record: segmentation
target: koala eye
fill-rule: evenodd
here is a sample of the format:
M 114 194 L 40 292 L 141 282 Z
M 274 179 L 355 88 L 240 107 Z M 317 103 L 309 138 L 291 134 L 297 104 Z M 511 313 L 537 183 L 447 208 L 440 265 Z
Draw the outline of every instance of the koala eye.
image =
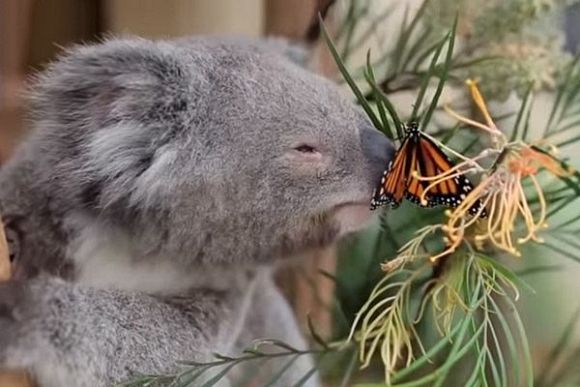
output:
M 313 162 L 317 163 L 321 162 L 324 158 L 323 153 L 318 147 L 305 142 L 300 142 L 293 146 L 290 151 L 289 156 L 296 160 L 298 162 L 312 163 Z
M 302 144 L 294 148 L 297 151 L 303 153 L 316 153 L 317 151 L 314 147 L 306 144 Z

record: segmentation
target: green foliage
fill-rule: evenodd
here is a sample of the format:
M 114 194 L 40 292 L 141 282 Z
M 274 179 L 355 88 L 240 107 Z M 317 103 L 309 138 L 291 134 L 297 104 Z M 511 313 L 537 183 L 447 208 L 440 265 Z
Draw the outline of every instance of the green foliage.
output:
M 300 356 L 311 355 L 321 357 L 334 350 L 325 342 L 323 350 L 299 350 L 283 342 L 275 340 L 259 340 L 250 348 L 246 349 L 241 355 L 232 357 L 219 354 L 213 354 L 214 360 L 197 362 L 193 361 L 182 362 L 182 371 L 172 375 L 148 375 L 122 385 L 122 387 L 157 387 L 161 386 L 178 387 L 198 386 L 207 387 L 216 386 L 221 381 L 226 379 L 229 371 L 243 363 L 269 360 L 275 358 L 287 359 L 285 364 L 265 386 L 276 386 L 281 377 Z M 316 372 L 316 368 L 303 376 L 295 385 L 297 387 L 306 382 Z

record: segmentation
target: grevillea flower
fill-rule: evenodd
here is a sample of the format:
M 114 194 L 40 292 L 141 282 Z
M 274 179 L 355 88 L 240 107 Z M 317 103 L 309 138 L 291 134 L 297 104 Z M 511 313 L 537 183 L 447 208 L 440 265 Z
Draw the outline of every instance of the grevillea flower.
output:
M 429 258 L 434 261 L 455 251 L 462 243 L 472 241 L 476 247 L 487 243 L 516 256 L 521 256 L 516 245 L 531 241 L 541 242 L 538 232 L 547 227 L 546 221 L 547 207 L 544 193 L 537 176 L 543 169 L 558 177 L 570 175 L 573 171 L 562 166 L 561 162 L 548 153 L 534 146 L 521 141 L 509 142 L 503 132 L 499 130 L 488 111 L 486 103 L 475 82 L 468 79 L 467 83 L 473 100 L 484 118 L 484 124 L 462 116 L 446 106 L 445 110 L 452 116 L 464 123 L 484 131 L 490 136 L 492 146 L 471 159 L 458 155 L 463 161 L 450 170 L 438 176 L 418 179 L 431 181 L 424 194 L 428 194 L 430 187 L 445 180 L 455 178 L 458 174 L 473 172 L 481 174 L 481 180 L 477 187 L 467 194 L 456 208 L 447 212 L 448 220 L 441 228 L 445 235 L 446 250 Z M 487 213 L 486 219 L 481 219 L 483 206 L 475 217 L 468 212 L 479 200 L 483 203 Z M 480 165 L 480 161 L 495 156 L 492 167 L 486 169 Z M 535 198 L 539 204 L 538 210 L 531 210 L 530 198 Z M 527 190 L 523 187 L 528 179 L 532 186 Z M 418 239 L 425 239 L 422 234 L 418 232 Z

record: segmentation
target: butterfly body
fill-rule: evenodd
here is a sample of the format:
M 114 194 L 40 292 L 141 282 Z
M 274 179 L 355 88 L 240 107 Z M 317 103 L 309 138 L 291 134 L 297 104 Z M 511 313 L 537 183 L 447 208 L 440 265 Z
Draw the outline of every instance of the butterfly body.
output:
M 405 129 L 405 136 L 396 154 L 385 170 L 379 186 L 375 192 L 371 204 L 371 210 L 387 204 L 395 209 L 404 198 L 422 207 L 431 207 L 439 205 L 450 207 L 457 207 L 466 197 L 473 188 L 473 186 L 467 177 L 462 174 L 443 179 L 438 179 L 435 184 L 433 178 L 443 174 L 453 168 L 453 164 L 441 149 L 428 137 L 421 132 L 416 123 L 412 122 Z M 470 208 L 470 213 L 474 215 L 478 213 L 482 205 L 478 200 L 475 205 Z M 485 216 L 485 208 L 480 212 L 480 216 Z

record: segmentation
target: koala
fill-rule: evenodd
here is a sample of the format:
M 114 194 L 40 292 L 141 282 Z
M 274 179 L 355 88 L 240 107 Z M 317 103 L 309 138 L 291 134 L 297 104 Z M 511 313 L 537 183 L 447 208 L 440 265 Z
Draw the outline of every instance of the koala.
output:
M 143 374 L 163 374 L 179 372 L 179 360 L 210 360 L 213 353 L 236 354 L 254 339 L 273 338 L 301 348 L 306 345 L 288 304 L 274 284 L 271 274 L 276 268 L 362 228 L 370 220 L 369 199 L 394 151 L 391 142 L 372 126 L 359 107 L 335 85 L 302 67 L 289 51 L 250 41 L 207 38 L 155 41 L 127 37 L 70 49 L 35 80 L 31 98 L 31 132 L 12 158 L 0 171 L 0 213 L 17 226 L 13 280 L 0 285 L 0 368 L 26 369 L 41 386 L 112 386 Z M 280 387 L 293 384 L 312 368 L 313 360 L 302 356 L 279 382 Z M 316 375 L 305 385 L 318 386 Z M 272 366 L 271 376 L 279 370 Z

